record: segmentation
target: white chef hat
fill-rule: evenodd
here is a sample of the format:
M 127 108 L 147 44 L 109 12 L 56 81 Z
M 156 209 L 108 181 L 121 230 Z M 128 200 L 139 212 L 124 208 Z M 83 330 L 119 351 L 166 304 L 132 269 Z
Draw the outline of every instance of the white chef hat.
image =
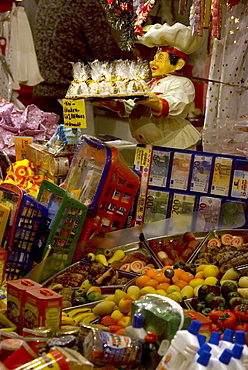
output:
M 196 35 L 193 35 L 192 29 L 190 26 L 186 26 L 180 23 L 176 23 L 171 26 L 166 23 L 162 25 L 160 24 L 155 24 L 144 28 L 144 32 L 142 36 L 137 36 L 140 43 L 148 47 L 159 47 L 161 51 L 168 52 L 172 54 L 176 55 L 185 60 L 187 59 L 188 54 L 191 54 L 198 50 L 204 41 L 204 37 Z

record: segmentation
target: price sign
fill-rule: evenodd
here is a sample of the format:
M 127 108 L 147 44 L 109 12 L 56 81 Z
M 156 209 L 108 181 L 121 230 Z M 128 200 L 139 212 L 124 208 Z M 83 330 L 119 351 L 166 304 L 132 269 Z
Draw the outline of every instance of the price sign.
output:
M 85 101 L 82 99 L 75 100 L 71 99 L 63 99 L 62 102 L 63 106 L 64 124 L 65 127 L 78 128 L 85 128 L 87 127 L 86 122 L 86 118 Z

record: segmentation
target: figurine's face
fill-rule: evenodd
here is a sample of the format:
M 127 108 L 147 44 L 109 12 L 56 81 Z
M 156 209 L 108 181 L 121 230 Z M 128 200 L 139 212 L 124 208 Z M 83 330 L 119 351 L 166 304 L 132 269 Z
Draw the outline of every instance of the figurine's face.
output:
M 152 77 L 157 77 L 165 74 L 168 73 L 176 71 L 177 67 L 176 65 L 171 65 L 168 54 L 167 52 L 158 52 L 157 54 L 156 52 L 154 59 L 150 62 L 150 66 L 152 74 Z

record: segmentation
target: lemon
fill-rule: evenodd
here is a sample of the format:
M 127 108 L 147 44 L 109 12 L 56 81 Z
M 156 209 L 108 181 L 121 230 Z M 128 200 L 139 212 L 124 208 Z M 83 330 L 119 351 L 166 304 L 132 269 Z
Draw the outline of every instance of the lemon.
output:
M 204 279 L 204 275 L 203 271 L 200 271 L 195 274 L 195 278 L 199 278 Z
M 198 297 L 198 292 L 199 288 L 203 285 L 197 285 L 194 289 L 193 287 L 194 291 L 194 296 L 197 297 Z
M 197 265 L 196 272 L 197 273 L 204 270 L 204 268 L 208 265 L 204 264 L 202 264 L 198 266 Z
M 218 277 L 219 273 L 220 272 L 218 267 L 215 265 L 208 265 L 204 268 L 203 273 L 205 278 L 210 277 Z
M 204 285 L 205 284 L 213 286 L 217 284 L 218 280 L 216 277 L 211 276 L 207 277 L 204 281 Z
M 164 290 L 160 289 L 157 289 L 156 292 L 156 294 L 163 296 L 167 296 L 167 294 Z
M 188 285 L 189 286 L 185 286 L 181 291 L 182 298 L 187 298 L 185 299 L 193 298 L 194 294 L 194 290 L 192 286 Z
M 180 292 L 180 288 L 178 286 L 174 285 L 171 285 L 167 288 L 166 293 L 169 294 L 175 292 L 175 291 Z
M 239 287 L 244 288 L 248 288 L 248 277 L 246 276 L 241 276 L 238 282 Z
M 176 295 L 179 299 L 179 303 L 180 302 L 182 301 L 182 296 L 181 292 L 178 292 L 176 291 L 170 294 Z
M 189 285 L 193 288 L 197 287 L 196 286 L 204 284 L 204 279 L 199 278 L 196 278 L 192 279 L 189 283 Z
M 173 293 L 171 293 L 167 295 L 167 297 L 172 299 L 173 300 L 178 303 L 181 301 L 179 297 L 175 294 Z
M 147 286 L 140 289 L 140 296 L 142 296 L 148 294 L 156 294 L 156 290 L 155 288 L 150 286 Z

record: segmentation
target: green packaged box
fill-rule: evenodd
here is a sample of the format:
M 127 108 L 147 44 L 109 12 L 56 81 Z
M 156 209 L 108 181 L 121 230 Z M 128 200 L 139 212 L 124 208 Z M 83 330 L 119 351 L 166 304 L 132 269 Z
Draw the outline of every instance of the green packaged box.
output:
M 161 296 L 154 294 L 148 294 L 142 299 L 132 302 L 131 311 L 131 319 L 133 319 L 134 313 L 139 313 L 143 315 L 143 326 L 146 331 L 151 331 L 158 335 L 159 341 L 166 340 L 171 341 L 178 330 L 184 329 L 186 330 L 189 326 L 191 322 L 191 319 L 189 315 L 185 314 L 181 306 L 170 298 Z

